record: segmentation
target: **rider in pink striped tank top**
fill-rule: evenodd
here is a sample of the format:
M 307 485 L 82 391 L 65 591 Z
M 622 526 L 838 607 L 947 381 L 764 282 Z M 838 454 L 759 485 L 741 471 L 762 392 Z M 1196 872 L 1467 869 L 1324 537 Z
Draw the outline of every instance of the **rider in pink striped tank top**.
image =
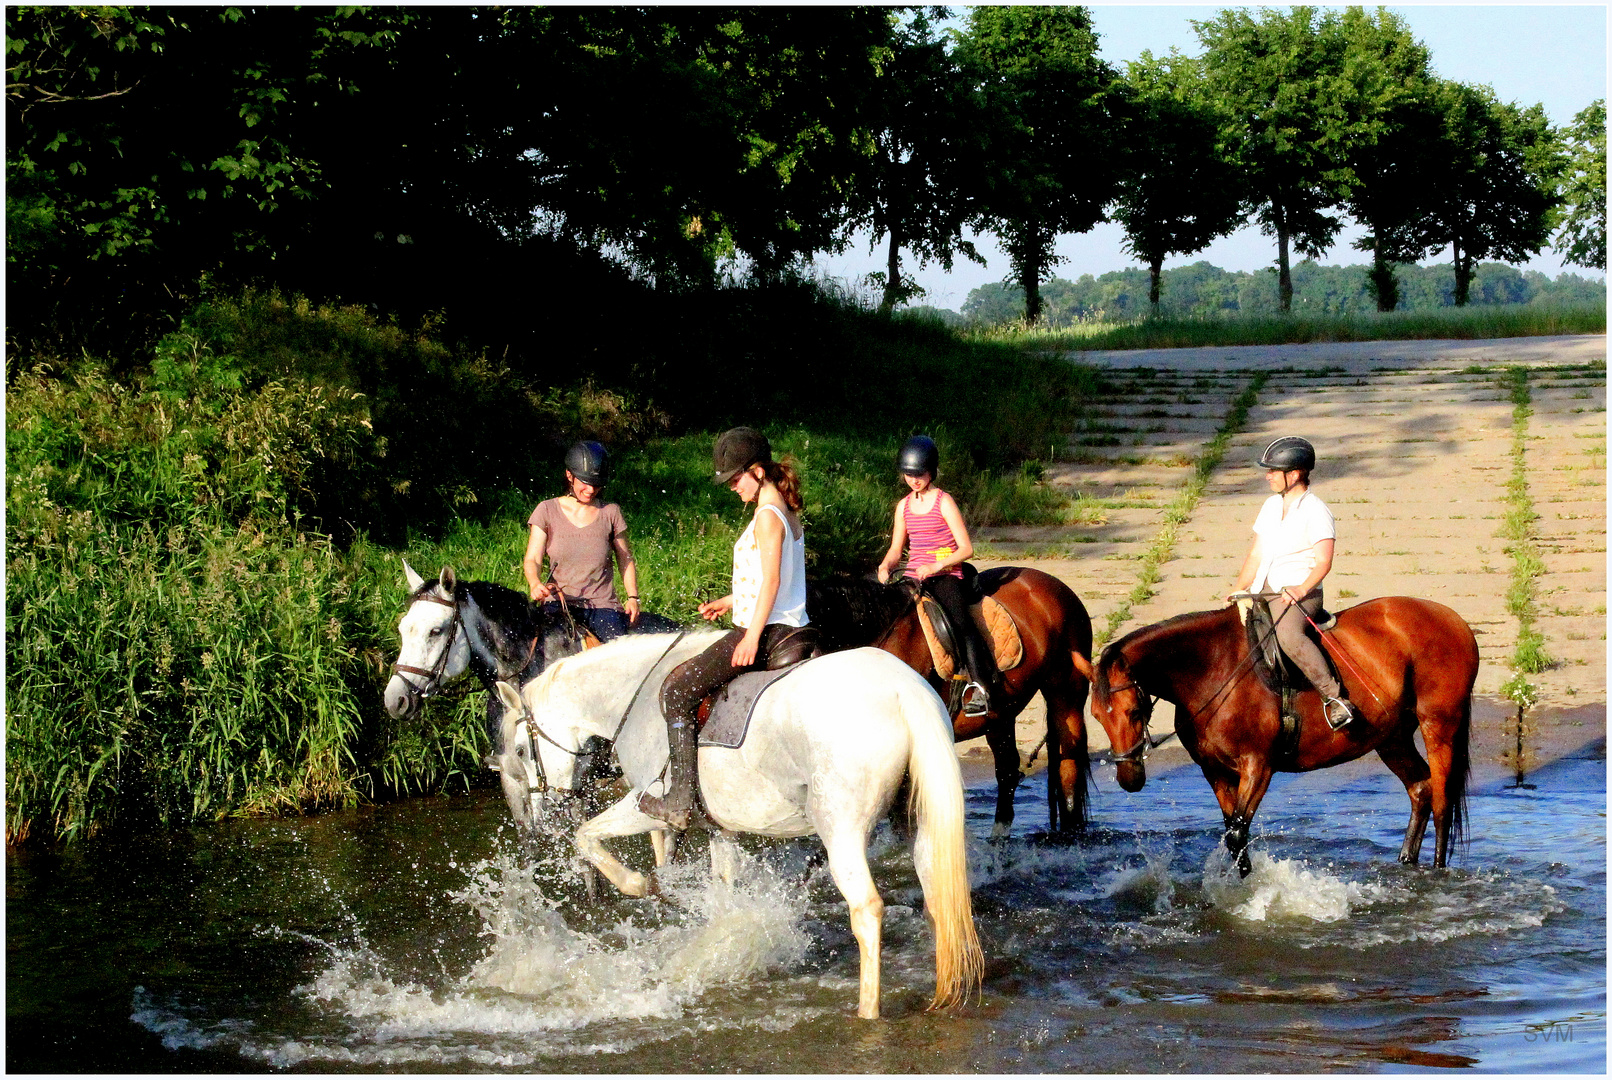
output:
M 943 512 L 942 500 L 954 502 L 946 492 L 937 487 L 928 489 L 933 493 L 933 504 L 927 512 L 915 512 L 913 508 L 914 499 L 919 497 L 917 492 L 909 494 L 900 504 L 903 523 L 907 534 L 907 577 L 921 578 L 918 567 L 945 562 L 961 548 Z M 952 565 L 945 569 L 930 572 L 962 578 L 961 565 Z
M 992 688 L 1000 686 L 1000 675 L 969 608 L 981 600 L 972 567 L 965 562 L 974 554 L 967 526 L 953 497 L 935 485 L 939 461 L 938 447 L 928 436 L 915 436 L 904 446 L 898 458 L 898 469 L 910 491 L 896 506 L 889 549 L 877 568 L 878 579 L 885 583 L 906 549 L 906 576 L 923 583 L 924 589 L 940 603 L 962 640 L 965 665 L 972 680 L 963 708 L 966 715 L 977 716 L 989 713 Z

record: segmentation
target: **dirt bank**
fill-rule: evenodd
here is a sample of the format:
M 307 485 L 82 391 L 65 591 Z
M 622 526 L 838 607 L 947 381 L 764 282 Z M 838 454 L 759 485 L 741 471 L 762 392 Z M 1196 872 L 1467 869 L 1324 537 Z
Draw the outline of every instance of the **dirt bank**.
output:
M 1253 461 L 1262 447 L 1280 434 L 1301 434 L 1316 444 L 1321 459 L 1313 483 L 1338 520 L 1337 557 L 1327 588 L 1328 607 L 1341 609 L 1378 595 L 1415 595 L 1438 600 L 1461 612 L 1479 638 L 1481 662 L 1474 713 L 1474 768 L 1500 770 L 1506 720 L 1516 708 L 1498 698 L 1518 631 L 1504 601 L 1512 563 L 1498 532 L 1511 469 L 1512 405 L 1494 377 L 1511 364 L 1530 368 L 1533 409 L 1526 447 L 1527 475 L 1546 572 L 1538 578 L 1539 621 L 1552 667 L 1528 678 L 1540 687 L 1541 703 L 1530 715 L 1530 766 L 1604 747 L 1606 691 L 1605 336 L 1472 341 L 1350 343 L 1076 354 L 1072 358 L 1113 368 L 1111 393 L 1047 479 L 1081 497 L 1077 522 L 1056 528 L 979 530 L 980 565 L 1035 565 L 1065 580 L 1084 600 L 1099 630 L 1130 602 L 1115 635 L 1177 614 L 1220 606 L 1248 549 L 1251 522 L 1266 491 Z M 1257 369 L 1268 378 L 1255 405 L 1189 519 L 1151 597 L 1130 604 L 1141 556 L 1158 532 L 1165 506 L 1191 474 L 1191 464 Z M 1027 753 L 1041 741 L 1045 722 L 1038 702 L 1020 719 L 1020 746 Z M 982 742 L 959 748 L 970 770 L 990 760 Z M 1155 770 L 1186 761 L 1177 743 L 1150 762 Z M 1173 730 L 1173 708 L 1160 703 L 1154 733 Z M 1100 728 L 1092 727 L 1093 750 L 1107 747 Z M 1372 754 L 1361 766 L 1383 769 Z

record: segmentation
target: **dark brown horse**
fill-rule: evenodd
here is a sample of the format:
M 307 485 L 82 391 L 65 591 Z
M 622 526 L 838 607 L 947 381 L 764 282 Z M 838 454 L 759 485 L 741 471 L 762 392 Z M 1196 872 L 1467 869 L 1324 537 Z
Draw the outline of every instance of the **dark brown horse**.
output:
M 1226 844 L 1243 874 L 1249 873 L 1248 829 L 1275 771 L 1309 771 L 1348 762 L 1373 750 L 1406 787 L 1413 808 L 1399 860 L 1415 864 L 1430 813 L 1436 832 L 1435 866 L 1445 867 L 1451 844 L 1461 833 L 1469 765 L 1470 699 L 1478 668 L 1478 649 L 1471 628 L 1453 610 L 1435 602 L 1407 597 L 1385 597 L 1339 612 L 1336 627 L 1321 636 L 1361 717 L 1335 733 L 1323 718 L 1319 693 L 1309 688 L 1295 697 L 1300 722 L 1296 743 L 1285 757 L 1277 750 L 1282 728 L 1278 696 L 1256 674 L 1247 635 L 1236 607 L 1184 615 L 1139 629 L 1106 647 L 1090 677 L 1094 686 L 1093 715 L 1106 729 L 1116 752 L 1117 780 L 1129 792 L 1144 786 L 1147 725 L 1155 697 L 1177 705 L 1176 733 L 1213 788 L 1224 814 Z M 1428 752 L 1425 760 L 1413 742 L 1419 728 Z
M 998 790 L 993 836 L 1005 835 L 1014 819 L 1013 794 L 1023 775 L 1015 734 L 1016 719 L 1037 691 L 1042 694 L 1047 708 L 1049 777 L 1049 821 L 1053 832 L 1072 833 L 1085 825 L 1089 768 L 1084 712 L 1087 695 L 1092 629 L 1089 615 L 1076 594 L 1056 578 L 1032 568 L 1004 567 L 979 573 L 980 588 L 1006 608 L 1017 625 L 1025 649 L 1021 663 L 1003 675 L 1004 692 L 991 713 L 977 718 L 954 714 L 954 736 L 958 742 L 984 735 L 993 753 Z M 906 582 L 883 585 L 864 579 L 841 578 L 809 584 L 808 609 L 828 651 L 872 644 L 897 656 L 938 686 L 930 651 L 915 609 L 916 589 Z

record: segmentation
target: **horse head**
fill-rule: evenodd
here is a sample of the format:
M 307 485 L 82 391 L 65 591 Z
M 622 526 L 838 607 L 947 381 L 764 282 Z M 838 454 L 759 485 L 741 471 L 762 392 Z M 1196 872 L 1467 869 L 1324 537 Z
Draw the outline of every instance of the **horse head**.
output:
M 501 729 L 498 762 L 502 790 L 517 826 L 524 832 L 537 833 L 543 824 L 545 806 L 550 800 L 557 800 L 569 810 L 575 811 L 580 778 L 587 758 L 576 729 L 543 730 L 521 693 L 506 680 L 498 680 L 495 691 L 504 707 Z M 577 825 L 575 812 L 565 814 L 567 823 Z
M 1092 712 L 1109 737 L 1111 748 L 1111 760 L 1116 768 L 1116 780 L 1127 793 L 1140 790 L 1146 782 L 1145 755 L 1157 744 L 1150 741 L 1147 733 L 1155 699 L 1137 681 L 1123 650 L 1116 644 L 1105 649 L 1095 667 L 1076 654 L 1076 665 L 1093 685 Z
M 384 695 L 384 705 L 393 718 L 404 719 L 415 715 L 423 705 L 424 700 L 437 692 L 444 683 L 464 673 L 470 662 L 470 648 L 465 634 L 461 631 L 457 580 L 451 567 L 444 566 L 437 582 L 425 582 L 405 561 L 404 569 L 411 591 L 410 603 L 399 624 L 401 648 Z

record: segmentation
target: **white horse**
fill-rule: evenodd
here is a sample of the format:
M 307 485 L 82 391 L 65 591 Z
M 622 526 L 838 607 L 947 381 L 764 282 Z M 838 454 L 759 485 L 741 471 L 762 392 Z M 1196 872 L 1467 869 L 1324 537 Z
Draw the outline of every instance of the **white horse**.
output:
M 937 949 L 934 1009 L 960 1002 L 982 981 L 983 961 L 973 921 L 964 839 L 964 797 L 949 717 L 936 693 L 909 666 L 882 650 L 863 648 L 811 660 L 762 694 L 740 748 L 701 747 L 698 752 L 699 787 L 708 816 L 722 829 L 778 837 L 821 836 L 833 879 L 848 903 L 861 961 L 859 1017 L 879 1016 L 882 902 L 872 879 L 865 852 L 873 827 L 888 812 L 904 776 L 911 772 L 911 805 L 916 817 L 913 855 Z M 498 685 L 506 707 L 501 776 L 513 811 L 521 818 L 533 790 L 572 791 L 580 749 L 592 735 L 610 739 L 632 790 L 610 809 L 583 824 L 573 839 L 584 857 L 628 896 L 645 896 L 652 885 L 644 875 L 625 868 L 605 847 L 603 839 L 665 829 L 667 824 L 638 810 L 639 793 L 663 779 L 668 760 L 667 732 L 657 696 L 668 671 L 710 645 L 718 633 L 629 637 L 555 663 L 518 693 L 506 682 Z M 723 870 L 725 845 L 713 835 L 713 865 Z

